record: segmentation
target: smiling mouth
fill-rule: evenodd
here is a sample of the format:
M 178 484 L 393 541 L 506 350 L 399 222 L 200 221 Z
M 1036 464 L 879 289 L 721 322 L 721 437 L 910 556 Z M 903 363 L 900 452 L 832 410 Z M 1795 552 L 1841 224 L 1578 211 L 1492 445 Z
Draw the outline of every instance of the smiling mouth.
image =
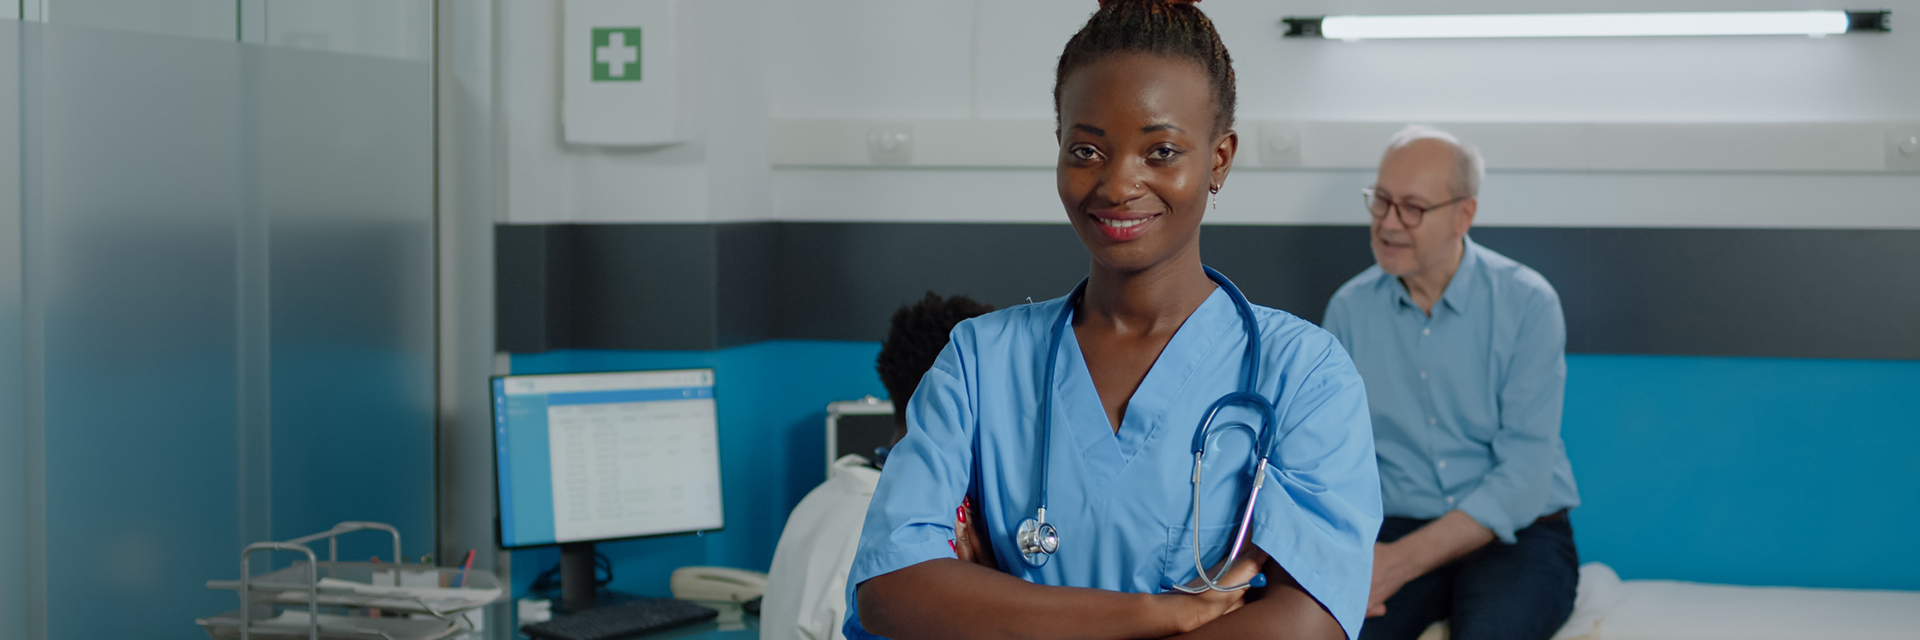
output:
M 1111 242 L 1128 242 L 1141 236 L 1154 227 L 1153 223 L 1163 214 L 1154 214 L 1137 218 L 1121 218 L 1109 217 L 1096 214 L 1088 214 L 1097 224 L 1096 228 Z
M 1146 218 L 1130 219 L 1118 219 L 1104 218 L 1097 216 L 1093 216 L 1099 223 L 1110 228 L 1121 229 L 1128 229 L 1145 223 L 1159 216 L 1157 214 Z

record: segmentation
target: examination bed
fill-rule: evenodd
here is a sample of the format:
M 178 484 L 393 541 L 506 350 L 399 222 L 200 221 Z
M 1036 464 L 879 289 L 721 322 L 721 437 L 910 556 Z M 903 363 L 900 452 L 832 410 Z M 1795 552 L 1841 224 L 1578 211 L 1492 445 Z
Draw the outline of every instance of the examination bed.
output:
M 1920 637 L 1920 592 L 1772 587 L 1752 587 L 1659 580 L 1622 581 L 1610 567 L 1600 563 L 1583 564 L 1575 609 L 1566 625 L 1554 636 L 1555 640 L 1810 640 L 1834 638 L 1853 640 L 1913 640 Z M 1448 635 L 1443 621 L 1426 630 L 1419 640 L 1446 640 Z

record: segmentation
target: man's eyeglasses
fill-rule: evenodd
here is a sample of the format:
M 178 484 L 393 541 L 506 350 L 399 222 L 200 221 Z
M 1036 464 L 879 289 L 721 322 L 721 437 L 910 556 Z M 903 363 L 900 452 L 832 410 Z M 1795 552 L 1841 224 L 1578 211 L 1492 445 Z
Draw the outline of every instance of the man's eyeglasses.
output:
M 1411 228 L 1419 226 L 1428 212 L 1462 202 L 1470 197 L 1464 196 L 1431 206 L 1423 206 L 1393 201 L 1376 193 L 1375 188 L 1362 188 L 1363 202 L 1375 221 L 1381 220 L 1397 209 L 1399 218 L 1404 227 Z

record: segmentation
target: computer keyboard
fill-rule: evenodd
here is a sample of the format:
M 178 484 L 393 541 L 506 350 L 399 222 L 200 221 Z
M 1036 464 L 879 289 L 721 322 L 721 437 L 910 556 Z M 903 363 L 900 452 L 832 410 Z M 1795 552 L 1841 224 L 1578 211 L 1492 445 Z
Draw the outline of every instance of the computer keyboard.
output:
M 646 599 L 563 616 L 550 621 L 525 626 L 521 630 L 529 636 L 543 640 L 612 640 L 632 637 L 713 619 L 719 614 L 717 610 L 683 601 L 670 599 Z

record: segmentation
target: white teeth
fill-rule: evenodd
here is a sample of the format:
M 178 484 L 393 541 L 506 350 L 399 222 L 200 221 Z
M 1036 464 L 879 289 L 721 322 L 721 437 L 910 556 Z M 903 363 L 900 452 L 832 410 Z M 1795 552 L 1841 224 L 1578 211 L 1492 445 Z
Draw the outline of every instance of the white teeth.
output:
M 1136 219 L 1134 220 L 1122 220 L 1098 218 L 1101 223 L 1109 227 L 1123 229 L 1132 227 L 1143 223 L 1151 218 Z

